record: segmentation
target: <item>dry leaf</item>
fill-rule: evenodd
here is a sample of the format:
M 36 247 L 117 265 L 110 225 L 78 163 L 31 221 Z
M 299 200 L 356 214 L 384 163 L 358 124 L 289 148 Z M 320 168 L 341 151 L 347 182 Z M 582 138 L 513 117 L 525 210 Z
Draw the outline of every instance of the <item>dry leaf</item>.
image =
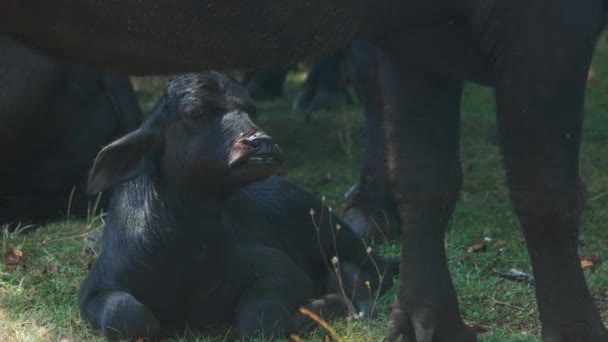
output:
M 594 296 L 593 296 L 596 300 L 599 299 L 600 299 L 600 301 L 608 302 L 608 295 L 605 291 L 597 290 L 599 291 L 595 291 Z M 1 319 L 1 315 L 0 317 Z
M 595 264 L 601 263 L 601 258 L 596 256 L 583 256 L 582 255 L 581 260 L 586 260 L 590 261 Z
M 5 265 L 10 269 L 15 269 L 19 266 L 24 266 L 23 259 L 23 253 L 20 249 L 12 248 L 4 254 L 5 261 Z
M 595 264 L 599 264 L 601 262 L 601 258 L 600 258 L 596 256 L 582 256 L 581 259 L 581 267 L 584 269 L 593 267 Z
M 43 272 L 43 274 L 54 276 L 57 276 L 59 273 L 59 269 L 57 265 L 53 264 L 47 264 L 44 269 Z
M 487 247 L 485 244 L 479 243 L 481 244 L 476 244 L 471 246 L 467 248 L 467 252 L 470 253 L 485 252 L 487 251 Z
M 581 266 L 583 269 L 590 268 L 594 266 L 593 262 L 592 262 L 588 260 L 581 260 Z
M 597 78 L 595 73 L 593 69 L 590 68 L 588 71 L 587 78 L 587 82 L 592 82 L 596 80 Z
M 489 331 L 490 330 L 486 327 L 482 326 L 478 324 L 472 324 L 468 326 L 474 331 L 478 333 L 485 333 Z

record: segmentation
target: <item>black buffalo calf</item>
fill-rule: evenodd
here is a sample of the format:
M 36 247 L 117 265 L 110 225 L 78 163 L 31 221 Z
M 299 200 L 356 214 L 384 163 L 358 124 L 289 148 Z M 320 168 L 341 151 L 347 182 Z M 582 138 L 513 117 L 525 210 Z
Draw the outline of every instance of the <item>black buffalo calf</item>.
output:
M 186 327 L 198 330 L 208 323 L 227 323 L 235 326 L 241 339 L 257 335 L 278 336 L 297 331 L 309 323 L 296 313 L 299 306 L 305 305 L 325 315 L 347 313 L 352 307 L 339 293 L 339 283 L 332 270 L 335 264 L 341 271 L 342 287 L 358 311 L 369 312 L 370 291 L 383 290 L 392 283 L 392 273 L 379 278 L 373 259 L 382 273 L 396 269 L 371 251 L 366 251 L 356 236 L 342 223 L 309 194 L 278 177 L 269 177 L 281 161 L 281 153 L 270 137 L 252 123 L 247 115 L 255 109 L 242 87 L 218 73 L 185 74 L 169 82 L 164 96 L 140 128 L 107 146 L 99 153 L 90 175 L 89 190 L 94 193 L 113 186 L 114 190 L 104 230 L 100 257 L 82 284 L 79 295 L 81 315 L 110 339 L 129 338 L 157 338 Z

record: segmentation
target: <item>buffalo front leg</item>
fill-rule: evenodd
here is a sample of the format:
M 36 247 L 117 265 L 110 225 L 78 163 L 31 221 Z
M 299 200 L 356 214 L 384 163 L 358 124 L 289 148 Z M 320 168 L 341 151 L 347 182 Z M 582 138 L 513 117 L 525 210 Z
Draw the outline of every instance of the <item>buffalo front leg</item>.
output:
M 351 43 L 351 66 L 352 82 L 358 95 L 364 106 L 364 111 L 366 119 L 366 142 L 359 182 L 346 194 L 346 200 L 344 218 L 358 235 L 371 240 L 381 242 L 396 237 L 400 226 L 396 207 L 388 183 L 386 138 L 383 125 L 383 103 L 382 90 L 380 84 L 379 65 L 382 52 L 377 48 L 364 41 L 356 40 Z
M 398 207 L 402 233 L 398 299 L 389 322 L 388 341 L 425 342 L 451 342 L 474 341 L 476 336 L 462 321 L 456 294 L 447 265 L 444 243 L 444 231 L 453 210 L 462 181 L 459 153 L 459 111 L 462 88 L 462 81 L 447 77 L 398 66 L 388 57 L 384 57 L 380 66 L 381 83 L 384 100 L 384 114 L 389 156 L 388 161 L 389 182 Z
M 81 316 L 94 327 L 101 330 L 104 336 L 109 340 L 113 341 L 127 339 L 142 339 L 153 340 L 160 339 L 161 335 L 161 327 L 159 322 L 155 316 L 146 305 L 140 302 L 129 293 L 120 291 L 105 291 L 96 293 L 87 291 L 80 300 L 80 304 Z
M 280 338 L 296 332 L 298 320 L 294 320 L 294 313 L 300 305 L 304 304 L 313 294 L 313 283 L 309 276 L 282 251 L 261 246 L 244 247 L 239 251 L 241 260 L 237 265 L 242 269 L 251 272 L 254 278 L 250 286 L 241 293 L 235 311 L 235 324 L 241 340 L 249 340 L 259 337 L 274 339 Z
M 510 197 L 524 233 L 536 281 L 535 285 L 544 342 L 583 341 L 608 341 L 608 335 L 587 288 L 577 249 L 579 218 L 584 205 L 585 187 L 579 176 L 578 159 L 583 113 L 585 81 L 597 33 L 600 28 L 600 1 L 591 1 L 582 6 L 571 1 L 559 1 L 548 6 L 532 5 L 515 20 L 518 28 L 505 28 L 502 36 L 510 47 L 500 61 L 496 87 L 499 137 L 503 152 Z M 541 17 L 544 22 L 541 26 L 536 20 Z

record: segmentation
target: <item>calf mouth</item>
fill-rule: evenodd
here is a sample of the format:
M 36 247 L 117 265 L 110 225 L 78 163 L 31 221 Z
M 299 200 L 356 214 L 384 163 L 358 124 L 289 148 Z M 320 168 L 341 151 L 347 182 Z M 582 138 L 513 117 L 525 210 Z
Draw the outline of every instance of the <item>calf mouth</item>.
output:
M 277 155 L 269 154 L 258 154 L 260 155 L 255 155 L 249 156 L 243 159 L 241 159 L 241 164 L 259 165 L 263 166 L 264 165 L 271 165 L 280 164 L 281 161 L 279 159 Z
M 235 182 L 241 186 L 253 182 L 260 181 L 271 176 L 276 172 L 282 161 L 282 155 L 279 153 L 245 153 L 233 160 L 233 162 L 229 163 L 229 169 Z
M 283 163 L 283 155 L 281 149 L 272 140 L 269 136 L 262 132 L 258 132 L 247 137 L 242 138 L 237 141 L 231 154 L 232 156 L 228 164 L 230 169 L 236 171 L 247 171 L 247 173 L 260 173 L 259 176 L 270 175 Z
M 234 176 L 241 182 L 249 182 L 261 180 L 272 175 L 278 168 L 283 160 L 282 152 L 278 146 L 273 141 L 271 137 L 261 130 L 256 130 L 244 135 L 243 135 L 235 142 L 228 165 Z
M 282 164 L 283 160 L 282 154 L 277 146 L 273 150 L 273 152 L 256 153 L 255 151 L 241 153 L 236 157 L 232 159 L 229 163 L 229 168 L 233 169 L 252 168 L 276 168 Z

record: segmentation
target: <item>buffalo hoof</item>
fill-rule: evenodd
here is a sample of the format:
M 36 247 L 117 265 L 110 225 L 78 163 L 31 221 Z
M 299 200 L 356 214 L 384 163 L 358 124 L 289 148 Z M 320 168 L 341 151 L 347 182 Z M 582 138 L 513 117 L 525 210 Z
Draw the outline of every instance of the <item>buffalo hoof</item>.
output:
M 381 242 L 385 242 L 393 239 L 400 233 L 400 223 L 397 212 L 387 203 L 368 203 L 372 200 L 367 200 L 365 195 L 361 192 L 359 184 L 355 184 L 345 195 L 345 208 L 343 212 L 343 219 L 358 236 L 374 243 Z
M 83 238 L 84 248 L 85 252 L 90 253 L 94 255 L 98 255 L 101 251 L 101 245 L 103 230 L 99 229 L 91 232 Z
M 343 220 L 348 223 L 349 227 L 360 237 L 368 238 L 371 230 L 368 218 L 364 211 L 358 208 L 354 207 L 345 211 L 343 215 Z
M 472 342 L 476 341 L 476 333 L 460 321 L 454 322 L 440 322 L 431 315 L 427 315 L 423 313 L 410 313 L 394 304 L 387 330 L 387 342 Z
M 111 299 L 107 300 L 106 305 L 102 314 L 100 327 L 104 336 L 111 341 L 117 341 L 127 339 L 138 341 L 160 341 L 162 336 L 160 324 L 152 312 L 144 305 L 138 301 L 132 296 L 126 293 L 115 293 Z

